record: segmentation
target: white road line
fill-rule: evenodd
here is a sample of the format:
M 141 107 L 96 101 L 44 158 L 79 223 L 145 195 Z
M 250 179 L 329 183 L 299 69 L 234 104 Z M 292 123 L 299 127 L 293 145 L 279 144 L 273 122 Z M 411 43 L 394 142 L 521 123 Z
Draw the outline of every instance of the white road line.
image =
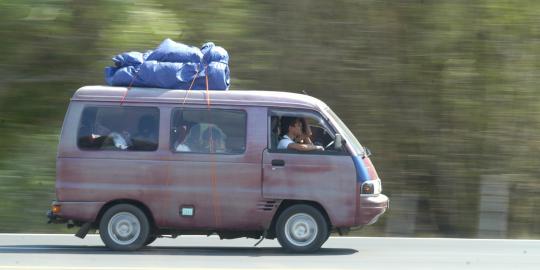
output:
M 86 267 L 64 266 L 19 266 L 21 265 L 13 266 L 0 266 L 0 270 L 21 270 L 25 269 L 34 270 L 110 270 L 172 270 L 180 269 L 185 270 L 201 270 L 216 269 L 214 268 L 194 268 L 174 267 L 170 268 L 154 267 L 114 267 L 110 266 L 98 267 Z M 258 268 L 217 268 L 223 270 L 249 270 L 253 269 L 260 270 L 288 270 L 292 268 L 262 268 L 256 267 Z M 294 268 L 294 270 L 313 270 L 313 268 Z M 329 270 L 338 269 L 336 268 L 323 268 Z
M 465 238 L 438 238 L 416 237 L 375 237 L 353 236 L 332 236 L 331 239 L 341 239 L 345 240 L 360 239 L 373 239 L 396 240 L 433 240 L 456 241 L 480 241 L 484 242 L 495 241 L 499 242 L 500 241 L 525 242 L 539 242 L 540 239 L 487 239 Z M 0 237 L 3 236 L 46 236 L 75 237 L 74 234 L 50 234 L 28 233 L 0 233 Z M 211 238 L 220 238 L 215 235 L 210 236 L 202 235 L 183 235 L 178 238 L 202 238 L 206 239 Z M 99 237 L 99 234 L 88 234 L 87 237 Z
M 92 249 L 95 250 L 105 250 L 103 246 L 103 249 L 85 246 L 64 247 L 56 247 L 52 246 L 48 247 L 19 247 L 14 245 L 9 247 L 4 246 L 0 246 L 0 250 L 79 250 L 84 249 L 84 251 L 88 251 Z
M 30 233 L 0 233 L 0 236 L 65 236 L 63 237 L 70 236 L 74 236 L 74 234 L 48 234 Z M 97 235 L 99 234 L 88 234 L 88 236 Z

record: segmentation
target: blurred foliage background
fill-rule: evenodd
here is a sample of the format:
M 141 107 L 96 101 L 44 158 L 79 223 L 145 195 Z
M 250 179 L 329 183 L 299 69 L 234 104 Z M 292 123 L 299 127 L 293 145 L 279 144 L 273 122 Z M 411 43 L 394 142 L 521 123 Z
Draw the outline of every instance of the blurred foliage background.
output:
M 407 209 L 395 204 L 379 222 L 358 234 L 369 235 L 390 235 L 387 224 L 393 218 L 411 212 L 413 228 L 409 233 L 419 236 L 478 237 L 481 179 L 504 175 L 509 187 L 507 238 L 538 238 L 540 234 L 539 158 L 540 140 L 540 0 L 403 0 L 269 1 L 230 0 L 224 1 L 133 0 L 0 0 L 0 135 L 0 232 L 64 232 L 63 226 L 46 225 L 45 212 L 54 196 L 56 145 L 69 98 L 79 86 L 104 84 L 103 68 L 112 64 L 110 57 L 129 50 L 144 51 L 155 47 L 165 38 L 197 46 L 209 40 L 229 50 L 233 89 L 261 89 L 300 92 L 304 90 L 330 105 L 363 143 L 374 152 L 373 160 L 384 183 L 384 192 L 392 199 L 412 195 L 416 203 Z

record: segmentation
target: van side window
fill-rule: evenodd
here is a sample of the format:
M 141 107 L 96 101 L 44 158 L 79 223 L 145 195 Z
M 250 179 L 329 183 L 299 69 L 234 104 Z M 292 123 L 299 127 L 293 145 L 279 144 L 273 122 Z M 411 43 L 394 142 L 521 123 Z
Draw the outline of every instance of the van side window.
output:
M 172 114 L 171 141 L 171 147 L 174 152 L 209 153 L 236 154 L 240 154 L 245 151 L 246 143 L 246 113 L 241 110 L 211 109 L 175 109 Z
M 100 106 L 90 106 L 83 109 L 79 126 L 77 140 L 78 147 L 83 150 L 101 150 L 124 151 L 154 151 L 158 149 L 159 127 L 159 109 L 154 107 L 132 107 L 124 106 L 120 107 Z

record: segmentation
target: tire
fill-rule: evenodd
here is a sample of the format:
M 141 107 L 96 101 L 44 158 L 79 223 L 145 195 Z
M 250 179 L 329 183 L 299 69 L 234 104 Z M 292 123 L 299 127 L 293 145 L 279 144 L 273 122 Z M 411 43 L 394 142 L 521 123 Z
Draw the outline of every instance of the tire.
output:
M 328 225 L 322 213 L 317 209 L 309 205 L 300 204 L 298 205 L 294 205 L 288 208 L 281 213 L 276 223 L 276 235 L 281 246 L 287 250 L 299 253 L 308 253 L 317 251 L 324 243 L 329 235 Z
M 329 228 L 327 236 L 325 238 L 324 242 L 326 242 L 329 238 L 330 237 L 332 232 L 330 230 Z
M 149 238 L 149 234 L 150 228 L 148 219 L 142 210 L 135 206 L 128 204 L 119 204 L 112 207 L 105 212 L 101 219 L 99 227 L 100 237 L 107 247 L 113 250 L 122 251 L 132 251 L 141 248 Z
M 144 246 L 150 245 L 152 243 L 157 239 L 157 236 L 153 235 L 149 235 L 149 236 L 145 242 L 144 241 Z

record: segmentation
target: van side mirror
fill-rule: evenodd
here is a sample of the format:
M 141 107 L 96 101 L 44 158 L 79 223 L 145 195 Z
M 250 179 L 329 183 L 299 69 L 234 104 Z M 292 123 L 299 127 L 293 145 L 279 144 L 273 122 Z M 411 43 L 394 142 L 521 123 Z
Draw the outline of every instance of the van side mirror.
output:
M 367 157 L 371 156 L 372 154 L 372 153 L 369 148 L 365 147 L 364 148 L 364 156 Z
M 340 134 L 335 134 L 335 138 L 334 147 L 336 150 L 340 150 L 342 147 L 342 135 Z

